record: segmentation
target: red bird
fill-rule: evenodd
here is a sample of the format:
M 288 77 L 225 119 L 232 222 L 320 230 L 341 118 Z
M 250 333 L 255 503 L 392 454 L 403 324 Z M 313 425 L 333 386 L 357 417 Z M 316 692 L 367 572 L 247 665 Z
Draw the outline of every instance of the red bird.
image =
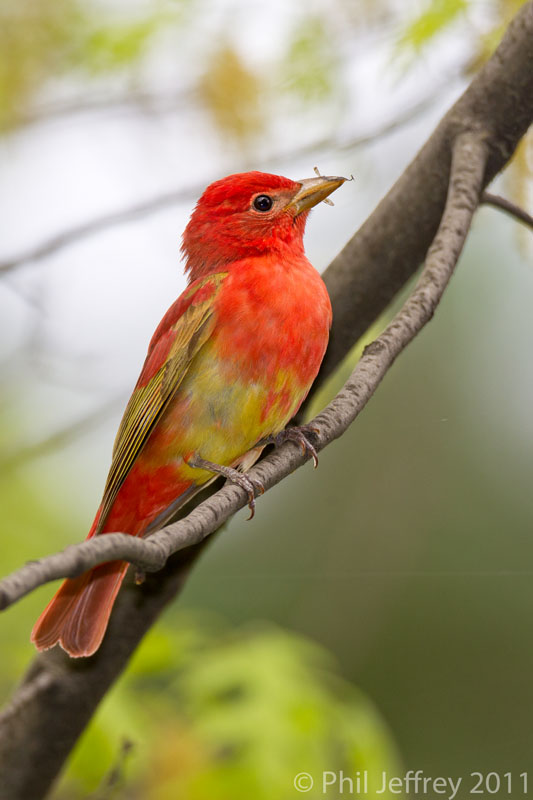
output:
M 254 486 L 243 472 L 256 461 L 267 441 L 295 438 L 310 446 L 298 429 L 284 429 L 307 395 L 325 354 L 331 322 L 331 305 L 323 280 L 304 255 L 303 236 L 309 210 L 341 185 L 345 178 L 321 176 L 296 182 L 284 177 L 257 172 L 232 175 L 210 185 L 200 198 L 183 235 L 182 249 L 189 279 L 188 287 L 170 308 L 152 336 L 144 366 L 119 427 L 103 498 L 87 538 L 119 530 L 138 537 L 163 526 L 200 488 L 221 474 L 247 488 L 253 512 Z M 35 624 L 31 639 L 40 651 L 58 644 L 73 657 L 89 656 L 99 648 L 128 563 L 115 561 L 100 565 L 78 577 L 66 580 Z

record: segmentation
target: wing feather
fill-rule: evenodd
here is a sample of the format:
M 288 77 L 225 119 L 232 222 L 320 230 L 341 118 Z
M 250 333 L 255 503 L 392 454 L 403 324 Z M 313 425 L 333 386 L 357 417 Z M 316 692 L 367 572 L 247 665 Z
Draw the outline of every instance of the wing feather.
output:
M 98 526 L 95 533 L 100 532 L 123 483 L 154 427 L 171 401 L 184 378 L 193 359 L 208 339 L 214 326 L 213 309 L 214 300 L 227 273 L 217 273 L 199 281 L 183 295 L 187 300 L 192 299 L 186 309 L 164 334 L 171 339 L 168 354 L 159 368 L 145 385 L 138 384 L 127 406 L 114 443 L 112 463 L 105 486 Z

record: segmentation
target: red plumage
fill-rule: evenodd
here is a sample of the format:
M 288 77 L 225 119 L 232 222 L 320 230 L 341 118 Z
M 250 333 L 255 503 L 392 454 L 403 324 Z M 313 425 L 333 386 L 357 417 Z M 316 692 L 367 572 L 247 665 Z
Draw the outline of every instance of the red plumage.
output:
M 253 172 L 228 177 L 209 186 L 199 200 L 182 239 L 190 283 L 162 320 L 150 342 L 147 358 L 119 428 L 103 499 L 88 537 L 118 530 L 136 536 L 161 525 L 201 487 L 214 478 L 214 470 L 190 466 L 189 461 L 200 458 L 212 464 L 245 470 L 258 458 L 264 438 L 280 433 L 305 398 L 326 350 L 332 310 L 324 284 L 304 255 L 303 234 L 309 209 L 341 185 L 343 178 L 319 177 L 298 182 L 278 176 Z M 128 564 L 111 561 L 75 579 L 66 579 L 33 628 L 32 639 L 41 651 L 58 643 L 72 656 L 90 656 L 99 646 Z

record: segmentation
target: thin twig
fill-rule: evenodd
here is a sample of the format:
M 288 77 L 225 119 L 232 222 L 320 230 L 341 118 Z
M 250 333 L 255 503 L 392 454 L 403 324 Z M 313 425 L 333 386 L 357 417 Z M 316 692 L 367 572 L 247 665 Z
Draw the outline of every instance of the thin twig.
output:
M 205 187 L 204 184 L 166 192 L 123 209 L 96 217 L 88 221 L 65 230 L 53 236 L 47 240 L 22 253 L 0 263 L 0 273 L 10 271 L 31 262 L 40 261 L 74 243 L 113 226 L 129 222 L 157 211 L 161 209 L 189 201 L 199 196 Z
M 110 800 L 111 796 L 116 796 L 116 790 L 124 782 L 126 762 L 130 757 L 135 746 L 133 741 L 125 738 L 122 742 L 116 761 L 113 765 L 100 786 L 95 793 L 89 796 L 90 800 Z
M 183 89 L 165 92 L 155 92 L 140 90 L 120 95 L 99 95 L 75 97 L 65 101 L 52 102 L 35 107 L 17 119 L 17 129 L 23 127 L 51 122 L 74 115 L 114 111 L 121 112 L 128 111 L 150 113 L 150 115 L 176 112 L 193 99 L 196 93 L 193 87 L 184 87 Z
M 533 230 L 533 216 L 517 205 L 505 198 L 485 191 L 481 197 L 481 201 L 483 204 L 490 205 L 500 210 L 502 210 L 520 222 Z
M 472 133 L 463 133 L 457 138 L 453 153 L 449 190 L 445 210 L 436 236 L 427 254 L 426 265 L 413 293 L 390 324 L 377 340 L 368 346 L 348 381 L 331 403 L 309 424 L 319 430 L 315 447 L 320 450 L 344 433 L 364 407 L 398 355 L 432 317 L 452 274 L 465 241 L 477 205 L 486 159 L 486 149 L 481 137 Z M 156 571 L 162 568 L 171 554 L 200 542 L 216 530 L 248 501 L 247 493 L 238 486 L 226 486 L 192 511 L 186 518 L 168 526 L 146 539 L 138 539 L 123 533 L 106 534 L 69 547 L 60 553 L 29 563 L 0 582 L 0 609 L 4 609 L 42 584 L 61 577 L 73 577 L 98 564 L 113 560 L 127 560 L 144 571 Z M 296 445 L 287 443 L 251 469 L 247 475 L 269 489 L 309 459 Z

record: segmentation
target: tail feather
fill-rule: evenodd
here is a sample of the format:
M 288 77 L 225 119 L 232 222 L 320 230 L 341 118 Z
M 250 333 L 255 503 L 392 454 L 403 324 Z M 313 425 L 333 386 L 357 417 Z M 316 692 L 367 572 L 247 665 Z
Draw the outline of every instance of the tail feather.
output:
M 38 619 L 32 631 L 31 639 L 39 650 L 46 650 L 58 643 L 72 657 L 90 656 L 99 648 L 105 633 L 112 607 L 128 566 L 126 562 L 110 562 L 95 568 L 77 578 L 66 580 Z
M 112 561 L 98 566 L 76 578 L 65 580 L 37 621 L 31 635 L 31 640 L 40 651 L 49 649 L 58 644 L 72 657 L 90 656 L 99 648 L 105 633 L 114 602 L 128 567 L 128 562 Z M 137 537 L 163 526 L 189 498 L 199 490 L 198 486 L 187 483 L 176 486 L 177 499 L 166 508 L 161 509 L 152 497 L 152 513 L 140 515 L 136 518 L 125 498 L 118 508 L 116 504 L 102 526 L 100 521 L 101 507 L 97 513 L 88 536 L 102 535 L 109 531 L 123 531 Z M 141 485 L 141 489 L 146 493 L 151 485 Z

